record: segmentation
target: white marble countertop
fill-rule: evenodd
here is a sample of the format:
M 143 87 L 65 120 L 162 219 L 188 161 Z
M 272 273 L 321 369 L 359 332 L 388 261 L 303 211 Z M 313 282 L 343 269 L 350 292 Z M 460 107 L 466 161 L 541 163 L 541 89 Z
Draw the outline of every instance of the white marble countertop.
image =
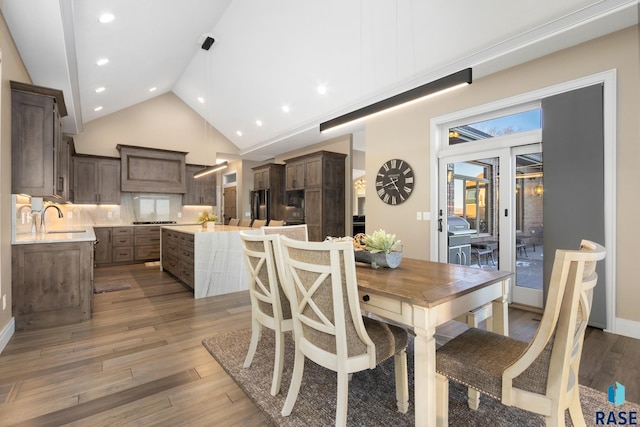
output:
M 44 233 L 39 232 L 35 234 L 29 233 L 22 233 L 16 234 L 15 238 L 12 242 L 12 244 L 28 244 L 51 243 L 64 243 L 90 241 L 95 241 L 96 239 L 94 231 L 92 226 L 75 226 L 62 229 L 52 229 Z
M 211 229 L 211 225 L 210 227 L 204 230 L 200 224 L 194 225 L 190 225 L 172 224 L 168 225 L 164 224 L 166 225 L 161 225 L 162 228 L 184 233 L 195 234 L 206 233 L 225 232 L 232 231 L 253 230 L 249 227 L 229 226 L 230 225 L 216 224 Z

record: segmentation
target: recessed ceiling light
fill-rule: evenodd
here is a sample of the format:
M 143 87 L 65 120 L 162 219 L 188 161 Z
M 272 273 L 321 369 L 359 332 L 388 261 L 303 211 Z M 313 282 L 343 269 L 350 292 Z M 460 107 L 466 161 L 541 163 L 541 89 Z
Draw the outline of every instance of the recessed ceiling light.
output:
M 115 18 L 115 17 L 113 14 L 109 13 L 103 13 L 99 18 L 99 22 L 102 23 L 108 23 L 112 22 Z
M 318 93 L 322 95 L 325 95 L 327 92 L 327 87 L 324 85 L 319 85 L 317 88 Z
M 242 132 L 239 130 L 237 132 L 236 130 L 236 134 L 239 136 L 242 136 Z
M 99 87 L 97 88 L 96 88 L 95 92 L 98 93 L 104 92 L 107 89 L 104 87 Z
M 157 90 L 157 87 L 153 87 L 149 89 L 149 92 L 153 92 Z
M 262 124 L 263 124 L 261 120 L 256 120 L 256 125 L 258 126 L 262 126 Z
M 103 109 L 103 107 L 101 106 L 97 106 L 99 107 L 95 107 L 94 110 L 96 112 L 97 112 Z
M 107 64 L 108 62 L 109 64 L 109 59 L 105 58 L 101 58 L 97 60 L 97 65 L 102 66 Z
M 205 101 L 205 99 L 204 98 L 200 96 L 200 97 L 197 98 L 200 103 L 204 103 Z
M 284 105 L 283 104 L 282 109 L 285 113 L 289 113 L 290 111 L 290 107 L 288 105 Z

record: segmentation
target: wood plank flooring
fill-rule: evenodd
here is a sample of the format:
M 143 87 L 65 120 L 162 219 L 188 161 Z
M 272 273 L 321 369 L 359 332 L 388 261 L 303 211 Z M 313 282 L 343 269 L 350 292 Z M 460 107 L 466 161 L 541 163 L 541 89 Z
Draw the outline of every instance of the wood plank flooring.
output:
M 201 345 L 201 340 L 215 333 L 250 326 L 250 304 L 247 292 L 194 300 L 192 294 L 168 274 L 159 271 L 158 267 L 139 265 L 99 268 L 95 270 L 95 281 L 125 280 L 132 285 L 132 289 L 95 295 L 93 319 L 81 323 L 37 331 L 17 332 L 0 356 L 0 424 L 4 426 L 70 426 L 121 425 L 260 426 L 269 424 L 261 413 Z M 636 366 L 640 353 L 640 341 L 604 333 L 600 330 L 588 329 L 579 382 L 603 391 L 616 380 L 626 385 L 627 400 L 640 402 L 640 369 Z M 537 327 L 538 315 L 519 310 L 510 310 L 511 335 L 528 341 Z M 449 331 L 460 328 L 460 324 L 448 327 Z

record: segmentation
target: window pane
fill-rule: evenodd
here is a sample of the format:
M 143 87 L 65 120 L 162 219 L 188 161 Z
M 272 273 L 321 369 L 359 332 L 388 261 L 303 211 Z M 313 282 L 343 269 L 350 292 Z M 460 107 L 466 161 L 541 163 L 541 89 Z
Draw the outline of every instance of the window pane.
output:
M 519 133 L 542 128 L 542 120 L 541 109 L 527 111 L 488 120 L 455 127 L 449 129 L 449 144 L 453 145 L 467 142 L 493 138 L 493 137 Z

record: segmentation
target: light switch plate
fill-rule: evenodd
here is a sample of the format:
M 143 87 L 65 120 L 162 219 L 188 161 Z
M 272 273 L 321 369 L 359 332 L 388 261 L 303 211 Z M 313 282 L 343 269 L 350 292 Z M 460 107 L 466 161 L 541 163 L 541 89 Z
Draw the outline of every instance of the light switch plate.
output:
M 426 211 L 422 213 L 422 219 L 426 221 L 427 220 L 431 220 L 431 217 L 430 212 Z
M 418 220 L 422 220 L 422 212 L 417 212 L 416 219 Z

